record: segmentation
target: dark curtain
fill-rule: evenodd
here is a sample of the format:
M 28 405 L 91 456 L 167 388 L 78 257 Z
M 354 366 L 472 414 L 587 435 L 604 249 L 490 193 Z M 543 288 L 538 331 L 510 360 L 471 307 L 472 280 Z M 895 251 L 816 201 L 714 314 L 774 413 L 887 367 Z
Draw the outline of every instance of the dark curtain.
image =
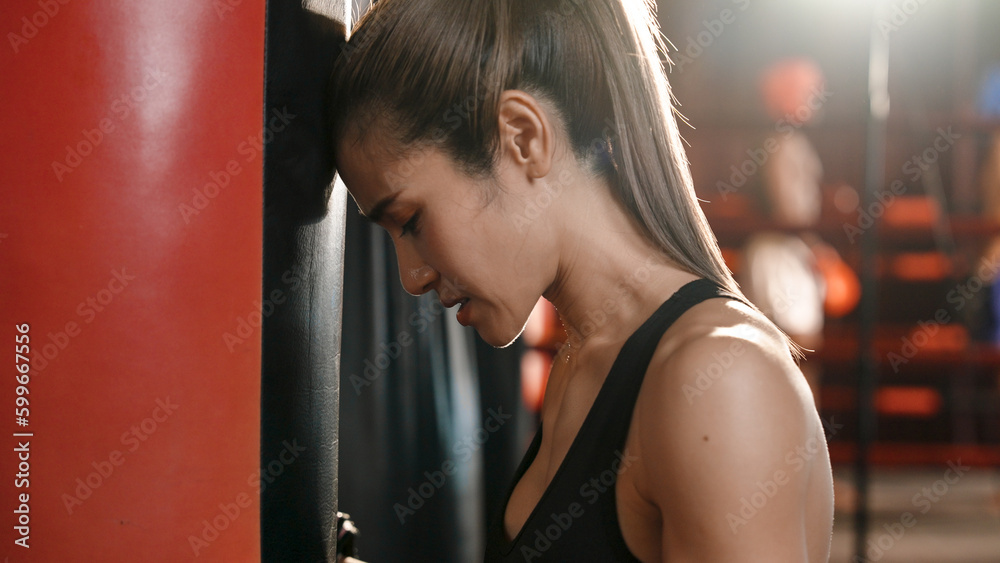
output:
M 370 562 L 416 561 L 457 562 L 481 560 L 485 527 L 524 450 L 525 421 L 531 421 L 522 411 L 519 384 L 520 344 L 496 350 L 482 342 L 471 328 L 461 327 L 454 318 L 454 310 L 443 310 L 434 291 L 418 298 L 408 295 L 401 286 L 392 242 L 381 229 L 363 222 L 350 200 L 347 212 L 344 295 L 343 353 L 341 365 L 340 510 L 350 513 L 360 529 L 359 557 Z

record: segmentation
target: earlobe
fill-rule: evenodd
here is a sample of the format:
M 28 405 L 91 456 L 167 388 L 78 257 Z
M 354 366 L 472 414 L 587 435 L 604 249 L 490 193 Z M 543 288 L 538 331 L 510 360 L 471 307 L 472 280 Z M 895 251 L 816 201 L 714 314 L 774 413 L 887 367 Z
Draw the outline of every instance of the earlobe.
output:
M 501 95 L 498 115 L 502 150 L 508 153 L 513 162 L 524 167 L 529 175 L 536 178 L 546 176 L 551 169 L 553 156 L 553 129 L 547 113 L 537 99 L 523 91 L 515 90 L 506 90 Z

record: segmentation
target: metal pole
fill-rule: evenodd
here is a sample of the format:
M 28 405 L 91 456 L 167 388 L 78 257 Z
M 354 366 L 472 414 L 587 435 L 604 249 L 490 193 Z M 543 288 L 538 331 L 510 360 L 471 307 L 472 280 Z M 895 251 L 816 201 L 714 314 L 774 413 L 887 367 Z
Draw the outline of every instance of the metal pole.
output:
M 869 230 L 861 238 L 861 263 L 860 274 L 862 287 L 859 336 L 859 371 L 857 395 L 858 428 L 855 473 L 857 496 L 855 519 L 855 561 L 866 561 L 865 548 L 869 519 L 869 448 L 875 437 L 877 420 L 874 405 L 874 397 L 878 379 L 878 361 L 875 346 L 875 332 L 878 314 L 876 261 L 878 253 L 878 221 L 876 217 Z M 878 28 L 885 1 L 875 1 L 873 5 L 869 47 L 868 108 L 866 140 L 866 161 L 865 188 L 863 192 L 863 209 L 868 209 L 877 201 L 876 194 L 884 186 L 886 123 L 889 111 L 888 79 L 889 45 L 888 35 Z

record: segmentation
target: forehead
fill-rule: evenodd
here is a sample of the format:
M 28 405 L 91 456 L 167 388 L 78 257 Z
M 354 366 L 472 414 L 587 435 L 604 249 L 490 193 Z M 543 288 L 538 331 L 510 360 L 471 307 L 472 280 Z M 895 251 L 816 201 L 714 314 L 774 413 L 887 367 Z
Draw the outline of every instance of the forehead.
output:
M 365 212 L 379 199 L 398 191 L 403 188 L 401 178 L 391 172 L 399 166 L 400 157 L 367 135 L 360 136 L 352 132 L 338 140 L 335 147 L 335 154 L 339 174 L 360 208 Z
M 471 187 L 474 182 L 469 178 L 439 149 L 426 146 L 414 148 L 400 155 L 368 143 L 354 143 L 346 141 L 339 143 L 337 158 L 341 177 L 362 213 L 374 219 L 378 219 L 379 212 L 389 204 L 379 205 L 383 201 L 392 200 L 399 196 L 399 201 L 407 203 L 419 197 L 421 203 L 427 203 L 433 198 L 454 196 L 454 191 Z

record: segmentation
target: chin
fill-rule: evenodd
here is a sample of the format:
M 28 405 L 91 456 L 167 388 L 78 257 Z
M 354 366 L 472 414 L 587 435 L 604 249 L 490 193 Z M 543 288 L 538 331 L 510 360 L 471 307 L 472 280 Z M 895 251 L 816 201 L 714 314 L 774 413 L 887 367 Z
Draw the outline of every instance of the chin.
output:
M 515 342 L 524 330 L 523 325 L 519 330 L 515 331 L 511 330 L 497 330 L 498 327 L 489 327 L 483 330 L 476 329 L 482 339 L 488 344 L 496 348 L 506 348 Z

